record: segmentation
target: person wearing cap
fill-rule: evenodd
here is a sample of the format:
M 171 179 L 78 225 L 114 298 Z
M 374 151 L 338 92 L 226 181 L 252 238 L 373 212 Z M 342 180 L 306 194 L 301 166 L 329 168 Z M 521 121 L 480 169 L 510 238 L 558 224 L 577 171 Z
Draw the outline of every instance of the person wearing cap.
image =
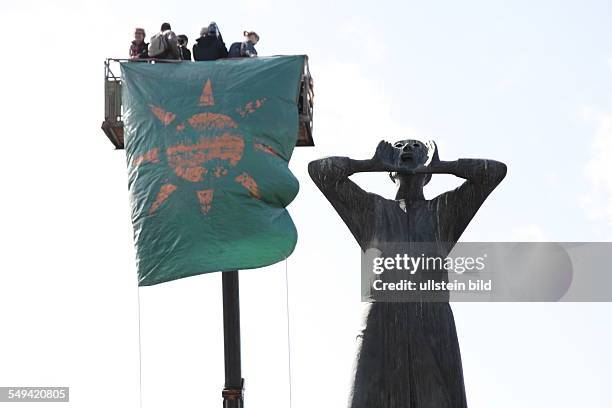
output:
M 136 28 L 134 34 L 134 39 L 131 44 L 129 52 L 129 59 L 139 59 L 148 58 L 148 45 L 145 41 L 146 34 L 144 28 Z
M 188 42 L 188 38 L 186 35 L 182 34 L 178 36 L 178 45 L 179 55 L 181 60 L 191 61 L 191 56 L 192 56 L 191 52 L 187 46 Z
M 227 57 L 228 53 L 227 49 L 217 25 L 215 22 L 211 22 L 208 26 L 201 29 L 199 37 L 193 47 L 193 56 L 195 61 L 211 61 Z

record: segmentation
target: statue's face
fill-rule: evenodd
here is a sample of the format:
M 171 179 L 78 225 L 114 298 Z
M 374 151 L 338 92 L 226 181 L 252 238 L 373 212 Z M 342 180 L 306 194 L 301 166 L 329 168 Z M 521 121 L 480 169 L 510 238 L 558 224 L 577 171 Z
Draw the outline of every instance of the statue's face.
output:
M 421 141 L 410 139 L 395 142 L 393 145 L 398 151 L 400 164 L 409 170 L 414 169 L 427 163 L 429 151 L 427 146 Z M 410 176 L 393 173 L 391 178 L 402 183 L 406 182 L 410 179 L 418 180 L 417 184 L 424 186 L 431 180 L 431 174 L 424 175 Z
M 392 146 L 399 150 L 399 157 L 400 163 L 410 170 L 426 163 L 428 159 L 428 149 L 426 145 L 420 141 L 409 139 L 395 142 Z

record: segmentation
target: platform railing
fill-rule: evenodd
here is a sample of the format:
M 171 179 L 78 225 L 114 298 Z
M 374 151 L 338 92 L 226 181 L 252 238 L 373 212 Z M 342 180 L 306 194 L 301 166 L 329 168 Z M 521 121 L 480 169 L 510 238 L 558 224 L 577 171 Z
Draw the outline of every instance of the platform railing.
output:
M 114 71 L 116 63 L 129 60 L 123 59 L 107 58 L 104 64 L 104 120 L 102 124 L 102 129 L 116 149 L 124 149 L 124 133 L 122 115 L 122 97 L 121 93 L 122 85 L 122 79 L 118 71 Z M 299 119 L 299 127 L 298 138 L 296 146 L 314 146 L 313 133 L 314 92 L 313 87 L 313 80 L 309 70 L 308 58 L 306 55 L 300 86 L 300 92 L 298 101 Z M 138 62 L 145 62 L 154 63 L 160 61 L 153 59 L 139 59 Z M 172 60 L 164 60 L 164 62 L 180 63 L 182 61 Z

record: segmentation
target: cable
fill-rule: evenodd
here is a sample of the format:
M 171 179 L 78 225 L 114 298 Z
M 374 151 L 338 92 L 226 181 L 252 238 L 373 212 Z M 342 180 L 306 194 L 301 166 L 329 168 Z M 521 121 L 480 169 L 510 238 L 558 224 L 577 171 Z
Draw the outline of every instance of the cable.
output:
M 285 263 L 285 273 L 286 295 L 286 309 L 287 331 L 288 362 L 289 397 L 289 408 L 292 408 L 292 379 L 291 356 L 290 326 L 289 292 L 288 275 L 288 262 L 286 258 Z M 139 371 L 139 407 L 142 408 L 142 365 L 141 320 L 140 286 L 138 286 L 137 292 L 138 314 L 138 349 Z
M 142 408 L 142 357 L 141 334 L 141 317 L 140 294 L 140 286 L 137 286 L 138 312 L 138 356 L 139 368 L 138 372 L 139 380 L 139 407 Z
M 291 363 L 291 353 L 290 330 L 290 322 L 289 299 L 289 295 L 288 272 L 288 261 L 289 260 L 285 259 L 285 269 L 286 291 L 286 296 L 287 330 L 287 336 L 288 358 L 288 369 L 289 391 L 289 408 L 292 408 L 292 379 L 291 372 L 292 374 Z

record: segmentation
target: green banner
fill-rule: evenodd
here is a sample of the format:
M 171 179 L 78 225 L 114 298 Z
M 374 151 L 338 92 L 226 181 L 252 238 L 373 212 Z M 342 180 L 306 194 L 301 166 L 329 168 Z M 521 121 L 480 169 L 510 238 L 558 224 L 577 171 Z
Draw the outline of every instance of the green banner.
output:
M 285 259 L 293 252 L 298 235 L 286 207 L 296 196 L 300 185 L 288 168 L 298 131 L 298 97 L 305 56 L 281 56 L 222 60 L 211 62 L 158 63 L 122 62 L 124 123 L 132 219 L 136 250 L 139 285 L 144 286 L 209 272 L 263 267 Z

